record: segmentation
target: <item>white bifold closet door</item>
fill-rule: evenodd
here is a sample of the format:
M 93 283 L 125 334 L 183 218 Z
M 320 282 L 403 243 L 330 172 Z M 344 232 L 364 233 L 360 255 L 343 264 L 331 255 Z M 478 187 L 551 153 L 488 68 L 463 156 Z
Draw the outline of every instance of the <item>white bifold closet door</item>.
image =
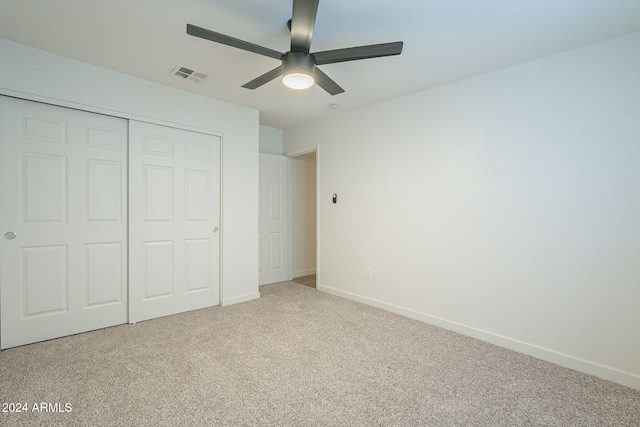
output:
M 127 296 L 127 120 L 0 96 L 0 282 L 1 316 L 0 347 L 7 348 L 119 324 L 126 323 L 128 303 Z
M 130 304 L 129 322 L 135 322 L 219 304 L 219 259 L 220 137 L 145 123 L 130 121 L 129 127 L 130 147 L 129 240 L 130 268 L 129 272 Z

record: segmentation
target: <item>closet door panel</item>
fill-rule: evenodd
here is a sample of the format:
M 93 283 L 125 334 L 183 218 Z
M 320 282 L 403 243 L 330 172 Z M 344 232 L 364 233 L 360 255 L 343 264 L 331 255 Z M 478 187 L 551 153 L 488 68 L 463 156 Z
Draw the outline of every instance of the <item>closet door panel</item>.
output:
M 220 149 L 220 137 L 140 122 L 130 121 L 130 128 L 130 257 L 130 321 L 135 322 L 219 304 L 219 251 Z
M 0 226 L 1 230 L 0 263 L 1 320 L 0 347 L 7 348 L 119 324 L 126 323 L 128 304 L 126 282 L 127 260 L 127 196 L 126 183 L 127 159 L 127 120 L 6 97 L 0 97 Z

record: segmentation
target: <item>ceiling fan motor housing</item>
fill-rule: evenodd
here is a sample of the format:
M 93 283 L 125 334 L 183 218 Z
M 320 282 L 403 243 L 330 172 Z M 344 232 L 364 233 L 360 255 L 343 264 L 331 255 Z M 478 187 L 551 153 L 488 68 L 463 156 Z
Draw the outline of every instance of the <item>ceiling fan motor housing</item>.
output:
M 285 53 L 282 57 L 282 66 L 283 74 L 298 73 L 307 74 L 314 78 L 316 61 L 312 54 L 307 54 L 303 52 L 297 52 L 294 51 Z

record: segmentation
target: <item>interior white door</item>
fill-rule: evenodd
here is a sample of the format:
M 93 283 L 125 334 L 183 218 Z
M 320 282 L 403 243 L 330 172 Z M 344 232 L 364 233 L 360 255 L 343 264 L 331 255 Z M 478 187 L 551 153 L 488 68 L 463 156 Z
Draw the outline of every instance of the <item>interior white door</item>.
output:
M 1 347 L 6 348 L 110 326 L 127 322 L 127 225 L 126 180 L 127 158 L 127 120 L 5 97 L 0 97 L 0 235 Z
M 287 188 L 287 157 L 260 153 L 259 158 L 259 233 L 258 237 L 259 251 L 259 285 L 288 280 L 288 259 Z
M 130 229 L 129 240 L 130 262 L 129 278 L 130 288 L 130 323 L 220 304 L 219 303 L 220 181 L 220 137 L 146 123 L 129 121 L 130 158 L 129 180 L 130 184 Z

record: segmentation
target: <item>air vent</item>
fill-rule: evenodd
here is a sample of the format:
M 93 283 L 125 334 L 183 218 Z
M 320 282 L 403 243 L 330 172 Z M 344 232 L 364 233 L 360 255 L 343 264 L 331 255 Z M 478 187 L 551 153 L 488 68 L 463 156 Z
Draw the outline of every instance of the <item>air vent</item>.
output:
M 179 77 L 183 79 L 192 81 L 196 83 L 199 83 L 208 77 L 208 75 L 200 72 L 198 72 L 186 67 L 178 65 L 179 66 L 175 67 L 171 74 L 175 76 Z

